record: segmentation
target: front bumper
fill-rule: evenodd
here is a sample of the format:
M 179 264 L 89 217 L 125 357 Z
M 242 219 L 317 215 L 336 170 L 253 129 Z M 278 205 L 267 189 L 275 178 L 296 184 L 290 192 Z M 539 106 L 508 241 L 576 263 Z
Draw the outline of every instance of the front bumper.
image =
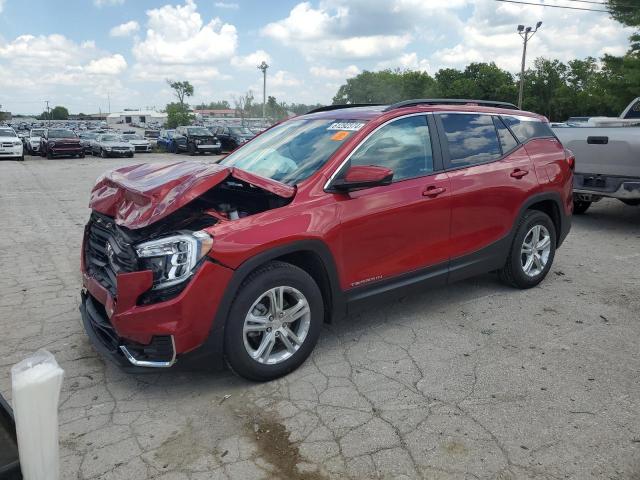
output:
M 54 156 L 64 156 L 79 155 L 84 153 L 83 147 L 79 145 L 75 146 L 59 146 L 49 147 L 49 152 Z
M 109 157 L 122 157 L 131 156 L 135 153 L 134 152 L 133 150 L 113 150 L 109 151 L 105 150 L 106 155 Z
M 213 321 L 226 287 L 234 271 L 211 261 L 204 261 L 182 292 L 175 298 L 148 305 L 138 305 L 138 300 L 142 294 L 150 290 L 152 283 L 152 273 L 147 271 L 119 274 L 117 278 L 116 294 L 112 295 L 99 282 L 84 271 L 81 313 L 86 331 L 98 351 L 121 365 L 145 367 L 172 366 L 180 355 L 192 351 L 206 342 L 213 327 Z M 172 347 L 168 350 L 169 341 Z
M 0 158 L 4 158 L 21 157 L 23 154 L 23 148 L 22 144 L 17 146 L 5 147 L 0 146 Z
M 221 144 L 219 143 L 213 143 L 215 144 L 210 144 L 202 145 L 204 144 L 196 145 L 198 151 L 201 152 L 220 152 L 221 150 Z

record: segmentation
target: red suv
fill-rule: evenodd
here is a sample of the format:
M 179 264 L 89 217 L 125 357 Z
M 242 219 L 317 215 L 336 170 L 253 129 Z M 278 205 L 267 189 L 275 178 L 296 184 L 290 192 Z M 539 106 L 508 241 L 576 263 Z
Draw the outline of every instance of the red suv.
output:
M 485 272 L 497 271 L 505 282 L 521 289 L 536 286 L 548 274 L 556 252 L 571 228 L 573 157 L 557 140 L 544 117 L 498 102 L 459 100 L 411 100 L 388 106 L 327 106 L 274 126 L 215 164 L 189 162 L 133 165 L 113 171 L 99 179 L 91 194 L 92 215 L 86 227 L 82 257 L 83 289 L 81 310 L 85 328 L 96 347 L 127 367 L 170 367 L 180 358 L 211 366 L 223 358 L 239 375 L 256 380 L 270 380 L 294 370 L 311 354 L 324 322 L 353 311 L 368 301 L 442 285 Z

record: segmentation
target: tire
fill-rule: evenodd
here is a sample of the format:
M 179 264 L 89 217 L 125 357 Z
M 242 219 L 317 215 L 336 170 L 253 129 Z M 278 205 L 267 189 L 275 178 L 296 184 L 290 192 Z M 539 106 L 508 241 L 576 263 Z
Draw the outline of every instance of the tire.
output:
M 107 156 L 106 152 L 102 149 L 100 149 L 100 157 L 103 158 L 107 158 Z
M 50 152 L 52 151 L 47 151 L 46 155 L 47 159 L 52 159 L 54 158 L 52 153 Z
M 577 215 L 581 215 L 585 213 L 589 208 L 590 207 L 592 202 L 587 201 L 575 200 L 574 199 L 573 206 L 573 214 Z
M 20 155 L 22 156 L 16 158 L 16 160 L 20 161 L 24 161 L 25 159 L 24 154 Z
M 127 156 L 129 158 L 133 158 L 134 154 L 132 153 L 128 153 Z
M 187 149 L 190 156 L 192 156 L 196 155 L 197 152 L 194 144 L 188 144 Z
M 324 318 L 324 305 L 320 290 L 311 276 L 303 270 L 291 264 L 275 261 L 258 268 L 242 283 L 232 304 L 226 324 L 224 345 L 225 357 L 228 364 L 233 371 L 244 378 L 257 381 L 268 381 L 283 376 L 299 367 L 311 353 L 319 337 Z M 268 319 L 271 312 L 267 292 L 279 288 L 285 289 L 283 296 L 285 305 L 298 301 L 305 300 L 308 308 L 307 312 L 289 324 L 290 328 L 280 324 L 282 317 L 274 313 L 275 318 L 272 323 Z M 245 338 L 244 327 L 252 305 L 255 311 L 261 310 L 261 317 L 273 327 L 250 334 Z M 255 359 L 249 354 L 249 349 L 254 348 L 253 353 L 259 355 L 260 347 L 267 338 L 267 334 L 275 343 L 267 360 L 274 362 L 269 364 Z M 290 336 L 279 332 L 288 331 L 304 337 L 300 344 L 290 340 Z M 294 348 L 298 345 L 293 352 L 285 347 L 284 338 Z M 259 328 L 268 323 L 253 323 Z M 288 307 L 284 307 L 285 321 Z M 258 303 L 262 299 L 265 303 Z
M 499 272 L 499 276 L 504 283 L 522 289 L 532 288 L 540 283 L 547 275 L 553 263 L 557 243 L 557 236 L 555 227 L 549 216 L 542 212 L 534 210 L 528 210 L 520 220 L 504 267 Z M 540 235 L 543 236 L 545 229 L 549 238 L 548 249 L 538 251 L 538 261 L 532 262 L 529 273 L 525 271 L 527 263 L 522 263 L 529 258 L 523 250 L 526 246 L 525 241 L 532 244 L 531 232 L 536 226 L 540 228 Z
M 622 202 L 627 205 L 632 206 L 639 206 L 640 204 L 640 199 L 621 199 Z
M 80 158 L 85 158 L 85 154 L 84 151 L 77 156 Z

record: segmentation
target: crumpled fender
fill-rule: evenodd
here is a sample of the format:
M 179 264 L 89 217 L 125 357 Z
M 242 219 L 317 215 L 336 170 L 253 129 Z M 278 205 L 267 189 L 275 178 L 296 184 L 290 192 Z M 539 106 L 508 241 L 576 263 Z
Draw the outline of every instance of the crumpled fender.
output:
M 118 225 L 132 229 L 143 228 L 169 215 L 231 176 L 261 188 L 284 198 L 291 198 L 295 193 L 294 187 L 235 168 L 217 164 L 207 164 L 196 162 L 179 162 L 172 164 L 138 164 L 117 169 L 106 173 L 98 179 L 91 193 L 89 207 L 98 212 L 113 217 Z

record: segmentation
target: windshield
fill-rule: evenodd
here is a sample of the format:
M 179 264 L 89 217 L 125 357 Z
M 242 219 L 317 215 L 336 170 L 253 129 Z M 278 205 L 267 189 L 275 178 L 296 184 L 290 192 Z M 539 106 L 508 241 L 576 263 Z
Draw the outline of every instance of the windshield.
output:
M 4 129 L 0 129 L 0 137 L 15 137 L 17 136 L 14 131 L 15 130 L 11 129 L 6 128 Z
M 135 134 L 125 134 L 121 136 L 126 140 L 141 140 L 144 138 L 139 135 Z
M 65 129 L 49 129 L 48 132 L 48 137 L 51 138 L 75 138 L 76 136 L 71 130 Z
M 100 141 L 113 142 L 123 141 L 122 140 L 122 138 L 116 135 L 103 135 L 100 137 Z
M 188 134 L 192 135 L 201 136 L 208 136 L 212 135 L 210 131 L 205 128 L 201 127 L 189 127 L 191 128 L 187 128 Z
M 298 183 L 315 173 L 329 158 L 345 140 L 351 136 L 365 124 L 363 120 L 345 121 L 338 121 L 331 119 L 301 120 L 286 122 L 265 132 L 225 158 L 221 164 L 235 167 L 291 185 Z
M 44 129 L 34 129 L 30 131 L 30 136 L 35 137 L 41 137 L 44 133 Z
M 229 129 L 233 134 L 241 136 L 253 136 L 253 134 L 248 128 L 244 127 L 229 127 Z

